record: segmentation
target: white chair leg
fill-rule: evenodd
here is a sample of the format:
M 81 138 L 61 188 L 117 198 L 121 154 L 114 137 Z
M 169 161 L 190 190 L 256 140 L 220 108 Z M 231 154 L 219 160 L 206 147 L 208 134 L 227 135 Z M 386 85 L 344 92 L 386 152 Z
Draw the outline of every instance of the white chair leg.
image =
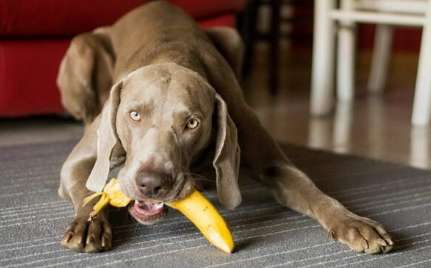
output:
M 313 57 L 312 71 L 311 100 L 311 113 L 314 115 L 323 115 L 329 113 L 333 106 L 333 96 L 334 56 L 335 48 L 334 39 L 335 23 L 329 16 L 330 11 L 335 8 L 336 0 L 315 0 L 314 21 L 314 34 Z
M 390 57 L 392 48 L 393 30 L 392 26 L 386 25 L 377 25 L 372 59 L 370 74 L 368 84 L 368 88 L 370 92 L 377 93 L 381 93 L 384 89 L 387 76 L 388 67 L 390 62 Z
M 350 101 L 353 99 L 354 91 L 354 77 L 355 55 L 355 34 L 356 36 L 355 24 L 352 22 L 345 21 L 341 23 L 338 32 L 338 44 L 337 67 L 337 96 L 340 101 Z M 353 0 L 342 0 L 340 8 L 344 11 L 348 11 L 353 9 Z
M 350 151 L 351 145 L 353 114 L 353 103 L 349 102 L 343 102 L 341 101 L 337 103 L 336 107 L 334 123 L 333 142 L 335 152 L 342 153 L 346 153 Z
M 308 141 L 308 146 L 312 148 L 329 149 L 333 148 L 332 133 L 332 120 L 327 117 L 319 117 L 309 120 Z
M 416 167 L 424 168 L 428 168 L 430 162 L 429 145 L 430 130 L 426 127 L 412 127 L 410 131 L 410 164 Z
M 430 73 L 431 67 L 431 0 L 427 4 L 426 21 L 423 30 L 422 35 L 421 48 L 419 58 L 418 72 L 417 74 L 415 94 L 412 119 L 412 124 L 417 125 L 424 126 L 429 124 L 431 111 L 431 77 Z

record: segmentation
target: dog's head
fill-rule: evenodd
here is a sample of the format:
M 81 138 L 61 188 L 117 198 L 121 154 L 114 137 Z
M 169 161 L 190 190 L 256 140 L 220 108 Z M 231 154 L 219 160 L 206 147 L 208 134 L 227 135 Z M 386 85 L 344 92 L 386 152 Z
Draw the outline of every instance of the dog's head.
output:
M 239 204 L 241 200 L 237 182 L 238 178 L 240 152 L 237 140 L 237 130 L 228 113 L 225 102 L 199 74 L 175 64 L 161 64 L 141 68 L 114 85 L 102 112 L 98 134 L 98 149 L 96 162 L 88 181 L 90 185 L 108 176 L 113 149 L 119 145 L 126 153 L 126 160 L 118 175 L 123 192 L 136 201 L 129 211 L 140 222 L 147 223 L 159 218 L 163 211 L 163 202 L 179 199 L 190 193 L 194 185 L 194 179 L 190 171 L 191 164 L 214 144 L 213 165 L 216 172 L 216 181 L 219 200 L 226 208 L 233 208 Z

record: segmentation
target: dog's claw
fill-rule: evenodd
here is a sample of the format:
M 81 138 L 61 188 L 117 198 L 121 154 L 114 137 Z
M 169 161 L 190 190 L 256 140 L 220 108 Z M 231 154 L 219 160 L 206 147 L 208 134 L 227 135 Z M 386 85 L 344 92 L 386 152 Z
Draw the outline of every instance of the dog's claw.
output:
M 64 236 L 62 242 L 62 244 L 68 243 L 72 237 L 73 235 L 69 230 Z
M 97 217 L 92 217 L 90 221 L 87 217 L 80 217 L 76 218 L 67 231 L 61 243 L 64 247 L 80 252 L 96 252 L 104 250 L 108 250 L 111 248 L 112 234 L 110 225 L 104 216 L 100 215 Z
M 347 245 L 355 251 L 369 253 L 367 254 L 386 253 L 392 249 L 394 243 L 390 237 L 381 225 L 367 218 L 356 216 L 355 217 L 349 216 L 341 220 L 337 220 L 330 230 L 330 234 L 339 241 Z

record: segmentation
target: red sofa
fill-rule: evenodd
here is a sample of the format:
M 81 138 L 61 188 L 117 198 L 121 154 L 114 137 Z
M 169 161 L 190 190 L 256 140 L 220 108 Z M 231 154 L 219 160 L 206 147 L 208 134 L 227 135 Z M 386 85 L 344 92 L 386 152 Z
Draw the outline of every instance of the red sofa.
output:
M 11 117 L 46 114 L 62 113 L 63 109 L 60 102 L 59 92 L 56 86 L 56 78 L 59 64 L 69 44 L 71 37 L 82 32 L 90 31 L 99 26 L 112 24 L 116 19 L 135 7 L 149 1 L 147 0 L 17 0 L 0 0 L 0 117 Z M 218 26 L 234 26 L 235 14 L 243 8 L 246 0 L 223 0 L 211 1 L 189 0 L 171 0 L 171 2 L 181 7 L 198 21 L 203 27 Z

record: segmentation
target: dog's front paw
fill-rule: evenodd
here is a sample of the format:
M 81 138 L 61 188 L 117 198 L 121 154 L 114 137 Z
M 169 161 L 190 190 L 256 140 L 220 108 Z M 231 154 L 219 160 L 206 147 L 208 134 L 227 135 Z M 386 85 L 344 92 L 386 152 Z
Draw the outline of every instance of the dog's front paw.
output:
M 84 217 L 78 217 L 72 222 L 70 226 L 67 230 L 61 243 L 65 247 L 76 251 L 89 253 L 103 251 L 111 249 L 112 245 L 112 232 L 111 227 L 108 221 L 104 215 L 100 214 L 90 221 L 88 221 L 88 216 Z
M 390 251 L 394 244 L 390 236 L 380 224 L 370 219 L 353 215 L 346 215 L 343 219 L 333 223 L 329 230 L 331 236 L 335 239 L 349 246 L 353 250 L 359 252 L 364 252 L 369 254 L 386 253 Z

